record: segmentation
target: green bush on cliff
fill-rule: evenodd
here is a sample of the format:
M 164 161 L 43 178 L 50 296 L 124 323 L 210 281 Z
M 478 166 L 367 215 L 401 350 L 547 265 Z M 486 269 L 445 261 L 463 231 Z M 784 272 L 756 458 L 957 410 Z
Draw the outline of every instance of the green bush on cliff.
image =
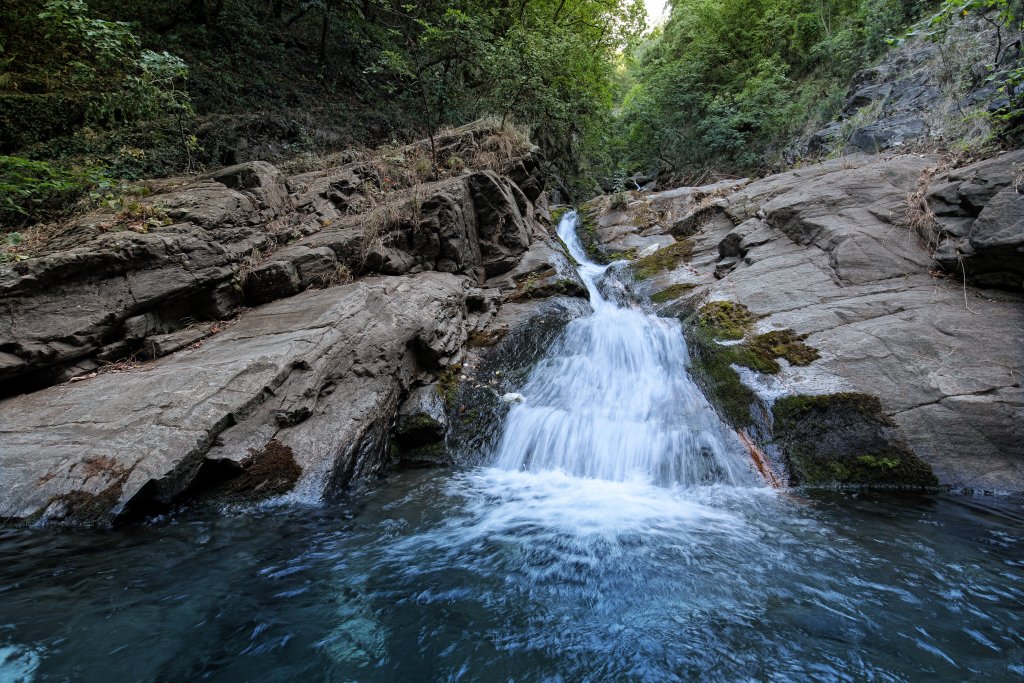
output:
M 19 157 L 0 156 L 0 230 L 12 230 L 22 224 L 59 215 L 67 210 L 69 206 L 90 189 L 106 182 L 105 176 L 97 168 L 70 169 L 40 161 L 35 161 Z
M 97 18 L 84 0 L 13 0 L 0 11 L 0 19 L 5 29 L 0 45 L 0 52 L 5 58 L 0 63 L 0 125 L 4 133 L 1 152 L 48 141 L 54 136 L 73 133 L 83 127 L 108 128 L 168 115 L 188 117 L 191 113 L 190 99 L 181 86 L 187 74 L 187 67 L 181 59 L 166 52 L 143 49 L 128 23 Z

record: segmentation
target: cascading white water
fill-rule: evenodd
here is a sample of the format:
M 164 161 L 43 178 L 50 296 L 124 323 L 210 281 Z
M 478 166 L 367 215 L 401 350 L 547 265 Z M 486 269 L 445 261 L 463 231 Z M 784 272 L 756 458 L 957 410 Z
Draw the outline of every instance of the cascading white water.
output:
M 687 373 L 688 355 L 679 322 L 658 317 L 605 298 L 597 283 L 608 267 L 590 262 L 576 235 L 576 213 L 571 211 L 562 218 L 557 232 L 580 265 L 578 270 L 589 291 L 593 315 L 570 322 L 564 334 L 534 370 L 522 392 L 526 400 L 510 409 L 497 451 L 495 466 L 505 470 L 561 471 L 573 476 L 616 481 L 640 478 L 659 485 L 737 484 L 750 482 L 749 467 L 737 450 L 736 438 L 727 431 Z

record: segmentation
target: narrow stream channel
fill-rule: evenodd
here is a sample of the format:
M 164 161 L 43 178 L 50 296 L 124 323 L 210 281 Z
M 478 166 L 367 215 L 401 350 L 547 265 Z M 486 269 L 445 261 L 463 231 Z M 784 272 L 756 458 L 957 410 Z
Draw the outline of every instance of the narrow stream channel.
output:
M 590 290 L 594 315 L 573 322 L 532 374 L 505 425 L 498 451 L 487 466 L 439 471 L 406 471 L 363 485 L 331 505 L 185 512 L 172 519 L 112 532 L 0 528 L 0 680 L 437 681 L 849 681 L 1020 680 L 1024 675 L 1024 512 L 1019 504 L 960 497 L 781 492 L 760 485 L 734 436 L 718 420 L 686 373 L 686 348 L 678 325 L 617 302 L 597 286 L 604 269 L 587 261 L 574 237 L 571 216 L 559 226 Z

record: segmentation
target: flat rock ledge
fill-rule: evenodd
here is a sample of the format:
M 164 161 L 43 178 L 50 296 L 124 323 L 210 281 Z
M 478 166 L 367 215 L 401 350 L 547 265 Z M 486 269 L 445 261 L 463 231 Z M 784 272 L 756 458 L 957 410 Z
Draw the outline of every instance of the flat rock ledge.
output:
M 316 498 L 382 466 L 389 421 L 403 394 L 422 373 L 436 370 L 458 353 L 467 333 L 466 297 L 472 290 L 466 278 L 450 274 L 428 273 L 407 278 L 381 277 L 329 290 L 309 292 L 263 307 L 199 347 L 124 373 L 113 373 L 13 398 L 3 403 L 0 431 L 3 436 L 0 517 L 105 523 L 119 517 L 165 509 L 197 482 L 203 468 L 215 462 L 223 469 L 271 449 L 283 454 L 302 470 L 290 495 Z

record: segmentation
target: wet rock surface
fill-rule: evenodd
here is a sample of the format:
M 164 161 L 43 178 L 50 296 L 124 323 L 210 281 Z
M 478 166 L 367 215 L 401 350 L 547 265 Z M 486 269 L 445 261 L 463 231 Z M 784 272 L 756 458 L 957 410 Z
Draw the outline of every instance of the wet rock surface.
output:
M 683 319 L 697 377 L 728 422 L 754 437 L 783 464 L 779 435 L 772 435 L 771 404 L 782 396 L 856 393 L 875 397 L 907 448 L 931 468 L 942 486 L 981 491 L 1024 492 L 1024 388 L 1024 303 L 1020 283 L 1001 278 L 1020 257 L 1012 241 L 1001 236 L 1016 234 L 1019 221 L 995 200 L 1010 188 L 1000 183 L 1018 173 L 1019 152 L 946 173 L 935 173 L 939 158 L 919 155 L 846 157 L 758 180 L 713 201 L 692 236 L 692 257 L 633 285 L 638 292 L 653 297 L 661 314 Z M 961 225 L 961 236 L 942 232 L 942 240 L 968 239 L 970 234 L 998 235 L 986 257 L 974 256 L 978 275 L 943 269 L 942 249 L 934 251 L 935 237 L 923 239 L 907 219 L 908 196 L 922 191 L 922 182 L 938 226 Z M 728 320 L 739 335 L 708 335 L 706 304 L 726 300 L 749 312 L 749 318 Z M 657 212 L 666 200 L 653 194 L 633 198 Z M 814 351 L 813 356 L 802 353 L 794 342 Z M 985 212 L 994 219 L 975 226 Z M 883 476 L 876 483 L 899 484 Z M 623 222 L 622 230 L 637 229 Z

